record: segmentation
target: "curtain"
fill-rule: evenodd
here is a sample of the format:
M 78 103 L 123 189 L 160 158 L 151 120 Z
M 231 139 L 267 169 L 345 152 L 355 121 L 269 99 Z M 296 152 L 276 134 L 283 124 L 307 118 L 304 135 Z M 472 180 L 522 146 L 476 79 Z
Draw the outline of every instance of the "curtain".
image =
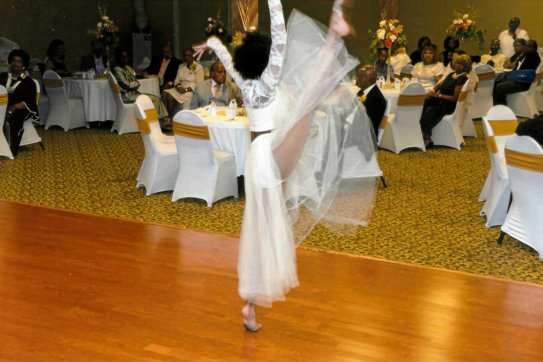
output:
M 258 27 L 258 0 L 231 0 L 232 28 L 232 35 L 235 35 L 238 31 L 242 32 L 250 30 L 253 26 L 256 30 Z M 246 25 L 247 29 L 244 29 L 244 18 Z
M 386 11 L 388 20 L 389 19 L 398 19 L 399 11 L 399 0 L 379 0 L 380 2 L 380 14 L 384 11 Z

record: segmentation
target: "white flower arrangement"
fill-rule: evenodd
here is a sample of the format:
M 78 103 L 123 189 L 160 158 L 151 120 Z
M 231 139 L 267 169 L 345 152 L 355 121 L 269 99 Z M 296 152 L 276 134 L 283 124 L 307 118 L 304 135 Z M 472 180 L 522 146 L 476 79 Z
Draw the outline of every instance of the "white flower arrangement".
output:
M 109 20 L 109 17 L 108 16 L 104 16 L 103 15 L 102 20 L 107 21 Z
M 377 31 L 377 37 L 382 40 L 384 40 L 386 33 L 387 32 L 383 29 L 381 29 Z
M 463 17 L 464 21 L 465 20 L 469 18 L 469 14 L 464 14 Z

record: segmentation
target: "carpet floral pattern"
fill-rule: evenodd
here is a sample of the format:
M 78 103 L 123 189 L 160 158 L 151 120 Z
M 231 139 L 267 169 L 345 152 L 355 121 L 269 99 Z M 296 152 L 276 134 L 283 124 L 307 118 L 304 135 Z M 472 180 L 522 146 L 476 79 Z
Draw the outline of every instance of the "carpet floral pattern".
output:
M 490 167 L 489 158 L 482 132 L 481 122 L 475 122 L 479 138 L 466 138 L 466 144 L 461 151 L 437 147 L 425 153 L 414 150 L 407 150 L 398 155 L 382 150 L 378 158 L 389 188 L 379 187 L 376 204 L 369 227 L 359 229 L 357 235 L 350 237 L 338 236 L 319 224 L 305 241 L 304 245 L 378 258 L 543 284 L 543 262 L 534 250 L 507 235 L 502 246 L 496 243 L 500 231 L 499 227 L 485 228 L 486 218 L 478 216 L 483 205 L 477 201 Z M 215 203 L 212 208 L 208 208 L 203 200 L 185 199 L 172 203 L 170 191 L 146 197 L 144 188 L 136 189 L 136 179 L 144 154 L 143 144 L 139 134 L 118 135 L 105 128 L 77 129 L 66 133 L 59 129 L 44 130 L 41 126 L 37 131 L 43 139 L 45 152 L 37 144 L 22 148 L 18 157 L 13 161 L 0 157 L 0 198 L 10 200 L 102 215 L 235 235 L 239 235 L 244 206 L 243 192 L 238 199 L 229 198 Z

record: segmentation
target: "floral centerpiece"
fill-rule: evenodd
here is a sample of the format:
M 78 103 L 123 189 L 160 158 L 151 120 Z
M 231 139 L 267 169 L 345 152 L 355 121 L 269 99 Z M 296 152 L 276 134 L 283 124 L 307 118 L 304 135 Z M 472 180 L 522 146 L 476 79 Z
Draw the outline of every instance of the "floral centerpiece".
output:
M 213 36 L 217 36 L 225 44 L 229 43 L 230 33 L 229 29 L 223 24 L 221 17 L 221 9 L 220 7 L 215 18 L 209 17 L 207 20 L 207 26 L 205 30 L 207 37 Z
M 94 35 L 96 39 L 102 41 L 106 47 L 108 55 L 108 64 L 113 60 L 115 56 L 114 51 L 119 42 L 119 40 L 115 33 L 119 30 L 114 21 L 110 19 L 107 15 L 107 5 L 98 5 L 98 9 L 100 20 L 97 24 L 96 28 L 87 33 Z
M 484 47 L 484 34 L 487 30 L 482 30 L 478 28 L 476 23 L 477 13 L 470 7 L 468 12 L 465 13 L 461 11 L 454 11 L 454 19 L 452 23 L 445 32 L 455 39 L 458 39 L 462 45 L 464 41 L 472 41 L 479 40 L 478 48 L 483 49 Z
M 391 49 L 394 45 L 401 49 L 407 45 L 407 39 L 403 31 L 403 27 L 397 19 L 387 19 L 386 12 L 381 13 L 382 20 L 379 24 L 379 28 L 374 34 L 370 29 L 368 33 L 373 34 L 370 40 L 370 56 L 372 60 L 376 59 L 379 49 L 384 48 L 388 49 L 390 59 L 391 54 Z M 390 84 L 390 65 L 388 61 L 387 66 L 387 84 Z

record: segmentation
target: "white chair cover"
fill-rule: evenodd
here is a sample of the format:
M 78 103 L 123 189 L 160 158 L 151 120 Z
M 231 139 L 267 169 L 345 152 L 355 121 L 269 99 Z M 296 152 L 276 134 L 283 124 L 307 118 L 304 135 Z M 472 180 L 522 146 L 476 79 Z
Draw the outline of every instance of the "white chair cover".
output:
M 402 79 L 406 77 L 410 79 L 413 77 L 412 74 L 413 68 L 414 70 L 414 65 L 406 65 L 402 67 L 400 71 L 400 79 Z
M 505 147 L 507 167 L 513 200 L 506 218 L 501 230 L 516 239 L 528 245 L 534 249 L 539 253 L 539 257 L 543 259 L 543 224 L 542 220 L 543 210 L 543 172 L 541 158 L 543 158 L 543 149 L 535 140 L 527 136 L 520 137 L 516 135 L 512 135 L 508 140 Z M 515 151 L 539 158 L 538 171 L 536 171 L 512 165 L 512 157 L 507 153 L 511 151 Z
M 238 197 L 237 170 L 234 155 L 223 151 L 213 151 L 210 139 L 198 139 L 175 134 L 175 138 L 178 151 L 179 172 L 175 185 L 172 202 L 176 201 L 181 198 L 195 198 L 204 199 L 210 208 L 215 201 L 231 196 Z M 188 111 L 181 111 L 175 115 L 173 120 L 175 129 L 175 124 L 182 124 L 200 127 L 207 127 L 206 123 L 195 113 Z
M 538 93 L 537 89 L 539 81 L 543 76 L 543 63 L 541 63 L 536 71 L 536 79 L 531 85 L 528 91 L 516 93 L 511 94 L 507 95 L 507 102 L 508 106 L 512 109 L 516 116 L 523 117 L 532 118 L 535 114 L 539 114 L 538 109 L 536 97 L 541 95 L 541 93 Z
M 379 145 L 380 148 L 387 149 L 398 154 L 403 150 L 407 148 L 417 148 L 425 152 L 424 142 L 420 126 L 420 120 L 422 113 L 423 105 L 418 106 L 398 106 L 397 114 L 389 115 L 387 122 L 382 123 L 383 131 Z M 411 83 L 402 90 L 400 96 L 404 95 L 409 96 L 424 96 L 426 93 L 424 87 L 419 83 Z
M 0 85 L 0 156 L 4 156 L 8 158 L 13 160 L 14 158 L 8 144 L 3 132 L 3 128 L 5 120 L 5 116 L 7 109 L 7 104 L 8 100 L 7 95 L 7 91 L 5 87 Z
M 108 71 L 107 77 L 117 109 L 117 113 L 116 118 L 112 127 L 111 132 L 117 131 L 119 135 L 127 133 L 134 133 L 139 131 L 136 119 L 134 112 L 134 104 L 129 104 L 123 103 L 120 88 L 114 76 Z
M 462 119 L 460 126 L 463 137 L 472 137 L 477 138 L 476 130 L 472 119 L 470 115 L 473 104 L 478 90 L 479 82 L 476 72 L 473 69 L 468 76 L 468 80 L 469 84 L 468 87 L 470 91 L 469 95 L 466 99 L 465 103 L 466 102 L 464 110 L 465 115 Z
M 390 112 L 390 101 L 388 100 L 386 100 L 387 104 L 385 112 L 383 119 L 379 125 L 377 142 L 379 146 L 384 133 L 385 128 L 386 129 Z
M 445 116 L 442 120 L 432 131 L 432 139 L 435 145 L 447 146 L 461 150 L 461 145 L 464 144 L 464 140 L 460 127 L 463 117 L 466 117 L 466 113 L 464 112 L 466 104 L 466 99 L 470 97 L 472 92 L 469 88 L 470 85 L 468 80 L 463 86 L 453 114 Z
M 142 122 L 148 124 L 150 133 L 147 133 L 145 129 L 140 132 L 144 144 L 145 152 L 145 156 L 137 178 L 137 188 L 145 185 L 146 191 L 146 196 L 159 192 L 173 190 L 178 172 L 179 166 L 176 146 L 174 142 L 164 142 L 166 136 L 162 134 L 158 120 L 150 122 L 146 111 L 151 114 L 156 114 L 156 110 L 151 100 L 146 95 L 142 95 L 137 98 L 133 108 L 136 116 Z M 173 136 L 169 138 L 173 141 Z
M 478 78 L 478 84 L 475 89 L 475 94 L 474 101 L 468 116 L 469 119 L 481 118 L 486 115 L 489 110 L 493 107 L 493 91 L 496 74 L 493 68 L 485 64 L 486 65 L 480 65 L 474 68 L 474 70 Z
M 85 119 L 85 116 L 83 100 L 78 98 L 68 98 L 66 94 L 64 83 L 59 75 L 55 71 L 49 70 L 44 73 L 43 80 L 49 98 L 50 110 L 45 129 L 48 129 L 52 126 L 61 126 L 66 132 L 71 129 L 82 127 L 89 127 Z
M 33 119 L 28 119 L 24 124 L 24 132 L 21 141 L 20 146 L 23 146 L 36 143 L 41 143 L 41 139 L 38 134 L 33 123 Z M 34 79 L 37 91 L 37 96 L 36 101 L 38 104 L 40 97 L 40 85 L 38 81 Z M 42 147 L 43 149 L 43 144 Z
M 539 112 L 543 112 L 543 80 L 539 80 L 535 98 L 536 98 L 536 102 L 537 108 Z
M 516 128 L 517 119 L 511 110 L 507 106 L 500 105 L 492 108 L 483 119 L 483 128 L 487 142 L 490 157 L 491 167 L 486 184 L 488 188 L 486 197 L 486 201 L 479 216 L 487 216 L 486 226 L 490 227 L 503 224 L 507 213 L 510 197 L 509 181 L 505 161 L 504 150 L 507 140 L 513 135 Z M 508 127 L 504 127 L 504 125 L 512 125 Z

